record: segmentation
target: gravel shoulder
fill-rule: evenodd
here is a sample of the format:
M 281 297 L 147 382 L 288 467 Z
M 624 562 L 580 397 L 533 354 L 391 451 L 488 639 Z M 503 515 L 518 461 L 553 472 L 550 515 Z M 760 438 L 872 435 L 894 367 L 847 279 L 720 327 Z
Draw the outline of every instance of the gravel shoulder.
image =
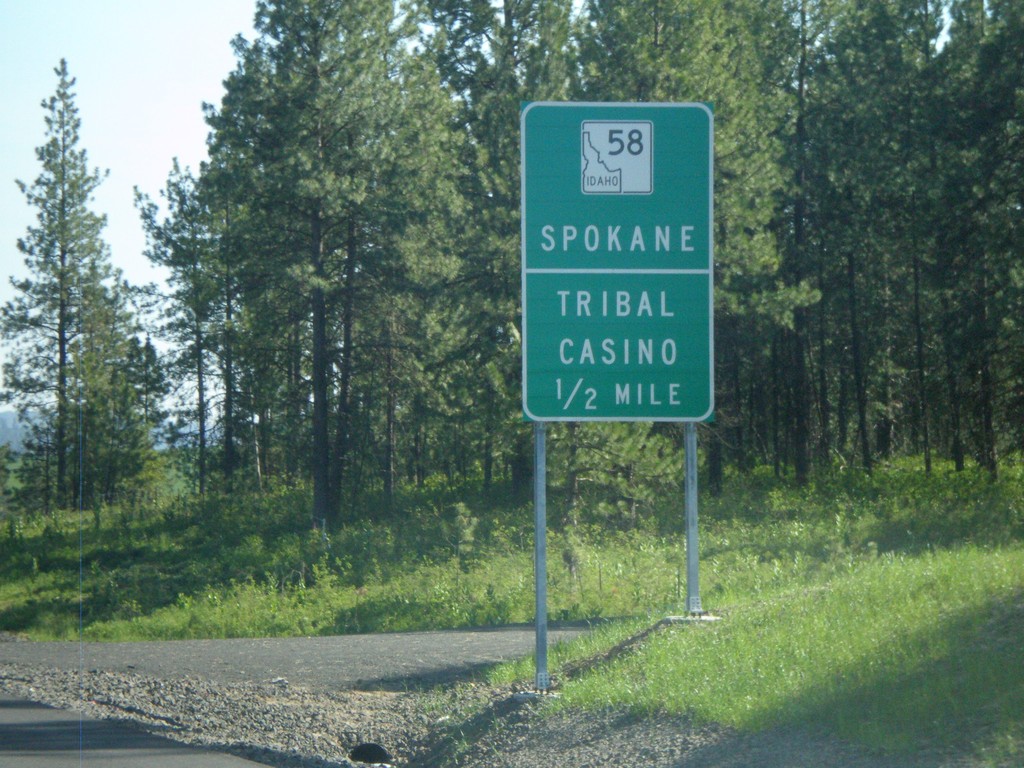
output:
M 374 686 L 361 671 L 350 671 L 357 683 L 341 686 L 318 685 L 282 676 L 268 677 L 277 667 L 255 680 L 231 679 L 240 671 L 229 665 L 215 668 L 211 675 L 159 674 L 138 667 L 138 657 L 113 669 L 72 665 L 65 654 L 61 665 L 44 658 L 56 650 L 52 644 L 0 643 L 0 692 L 54 706 L 84 711 L 90 717 L 119 719 L 177 740 L 234 754 L 273 766 L 308 768 L 350 766 L 346 753 L 360 741 L 379 741 L 396 754 L 399 766 L 499 768 L 531 768 L 642 765 L 646 768 L 785 768 L 833 766 L 840 768 L 967 768 L 977 764 L 957 756 L 927 755 L 891 757 L 869 753 L 819 733 L 786 729 L 748 735 L 678 717 L 639 717 L 623 712 L 544 712 L 544 702 L 509 689 L 495 688 L 472 681 L 472 669 L 456 675 L 451 683 L 429 675 L 416 685 L 413 677 L 385 676 L 386 685 Z M 192 647 L 171 644 L 146 644 L 145 653 L 167 665 L 168 645 L 179 651 L 195 651 Z M 441 635 L 432 641 L 451 644 L 450 633 L 422 633 Z M 43 655 L 43 664 L 26 660 L 34 655 Z

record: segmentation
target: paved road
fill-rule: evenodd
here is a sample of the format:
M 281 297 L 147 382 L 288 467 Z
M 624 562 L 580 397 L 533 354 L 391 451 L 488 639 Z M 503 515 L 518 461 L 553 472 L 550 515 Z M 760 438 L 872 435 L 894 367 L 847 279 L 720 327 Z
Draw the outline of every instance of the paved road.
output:
M 60 643 L 0 642 L 0 664 L 62 669 L 131 672 L 157 678 L 199 677 L 217 683 L 266 682 L 281 678 L 310 689 L 400 689 L 425 684 L 454 683 L 490 665 L 529 654 L 534 649 L 534 631 L 528 627 L 510 627 L 484 630 L 427 632 L 316 638 L 250 639 L 129 643 Z M 194 768 L 255 768 L 259 764 L 226 754 L 197 749 L 114 722 L 84 719 L 78 714 L 0 695 L 0 768 Z M 586 626 L 555 626 L 548 631 L 551 643 L 572 638 L 586 630 Z
M 157 678 L 197 677 L 220 683 L 267 682 L 279 678 L 313 689 L 403 689 L 417 685 L 457 682 L 490 665 L 530 654 L 534 648 L 533 627 L 516 626 L 477 630 L 398 633 L 325 637 L 142 642 L 138 643 L 0 642 L 0 663 L 38 666 L 69 670 L 92 670 L 130 672 Z M 586 625 L 553 625 L 549 630 L 549 642 L 554 643 L 577 636 L 587 629 Z
M 193 748 L 116 722 L 84 719 L 77 713 L 9 698 L 0 693 L 0 766 L 6 768 L 182 768 L 256 768 L 259 764 L 232 755 Z

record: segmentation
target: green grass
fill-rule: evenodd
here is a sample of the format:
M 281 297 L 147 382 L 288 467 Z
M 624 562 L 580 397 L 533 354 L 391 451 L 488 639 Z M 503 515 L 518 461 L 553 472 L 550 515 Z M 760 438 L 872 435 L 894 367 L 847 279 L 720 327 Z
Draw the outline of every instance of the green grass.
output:
M 897 466 L 881 478 L 836 477 L 803 492 L 774 485 L 758 490 L 747 484 L 704 506 L 708 519 L 701 525 L 703 602 L 723 620 L 661 629 L 608 661 L 573 674 L 581 659 L 601 659 L 615 646 L 651 627 L 650 620 L 608 625 L 579 642 L 551 649 L 550 669 L 563 684 L 554 708 L 609 708 L 678 714 L 751 732 L 779 726 L 821 728 L 870 749 L 907 755 L 931 751 L 970 754 L 977 764 L 1008 766 L 1024 763 L 1024 499 L 1019 471 L 996 485 L 975 475 L 940 474 L 930 479 Z M 532 679 L 533 659 L 499 667 L 490 676 L 498 684 Z
M 721 621 L 661 629 L 613 659 L 565 679 L 556 707 L 611 708 L 678 714 L 753 731 L 779 726 L 822 728 L 868 748 L 909 755 L 927 750 L 970 752 L 980 764 L 1017 765 L 1024 756 L 1024 498 L 1019 467 L 999 484 L 971 474 L 940 473 L 932 479 L 898 466 L 882 477 L 838 476 L 801 491 L 773 485 L 744 484 L 705 505 L 701 532 L 703 604 L 723 617 Z M 550 666 L 556 678 L 567 677 L 581 659 L 600 659 L 609 649 L 652 624 L 636 621 L 608 626 L 583 641 L 552 650 Z M 494 682 L 532 679 L 532 659 L 493 671 Z
M 686 714 L 700 720 L 754 730 L 781 725 L 823 723 L 843 737 L 886 750 L 915 750 L 927 746 L 951 747 L 962 741 L 1000 741 L 1019 735 L 1024 724 L 1024 645 L 1017 641 L 1024 626 L 1024 548 L 1018 545 L 994 551 L 970 547 L 915 556 L 890 556 L 854 565 L 846 572 L 813 585 L 774 590 L 728 606 L 720 622 L 679 627 L 654 633 L 642 649 L 565 685 L 562 706 L 612 707 Z
M 437 564 L 426 564 L 386 581 L 371 579 L 360 587 L 345 583 L 325 566 L 314 565 L 308 585 L 286 587 L 267 580 L 237 583 L 187 596 L 181 594 L 174 604 L 160 608 L 147 615 L 96 622 L 85 629 L 85 639 L 108 640 L 296 636 L 430 629 L 521 622 L 532 613 L 532 588 L 526 589 L 528 559 L 513 555 L 493 558 L 471 576 L 464 573 L 457 559 Z

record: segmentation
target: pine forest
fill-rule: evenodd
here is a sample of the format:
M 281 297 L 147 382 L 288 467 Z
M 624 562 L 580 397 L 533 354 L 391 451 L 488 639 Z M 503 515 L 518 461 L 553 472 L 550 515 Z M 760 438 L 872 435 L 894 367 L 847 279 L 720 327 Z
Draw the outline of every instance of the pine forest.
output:
M 401 519 L 403 493 L 458 486 L 527 499 L 533 470 L 532 432 L 522 415 L 520 339 L 520 109 L 531 101 L 704 102 L 714 111 L 715 415 L 699 427 L 702 487 L 713 495 L 735 476 L 761 471 L 802 485 L 839 470 L 868 473 L 889 461 L 908 460 L 929 474 L 934 466 L 977 467 L 993 479 L 1024 450 L 1024 8 L 1019 0 L 439 0 L 258 0 L 252 41 L 238 36 L 221 103 L 205 105 L 209 158 L 197 170 L 173 164 L 163 190 L 136 190 L 136 206 L 148 240 L 144 257 L 166 269 L 166 286 L 131 286 L 114 270 L 92 194 L 103 181 L 80 142 L 72 62 L 56 66 L 56 90 L 44 103 L 37 179 L 18 182 L 35 215 L 16 246 L 29 271 L 1 312 L 4 397 L 28 428 L 23 451 L 1 462 L 12 475 L 4 505 L 25 515 L 135 503 L 172 490 L 208 497 L 251 495 L 286 486 L 305 489 L 312 523 L 332 529 L 361 520 Z M 672 423 L 569 424 L 550 427 L 548 478 L 561 510 L 628 526 L 682 483 L 683 429 Z

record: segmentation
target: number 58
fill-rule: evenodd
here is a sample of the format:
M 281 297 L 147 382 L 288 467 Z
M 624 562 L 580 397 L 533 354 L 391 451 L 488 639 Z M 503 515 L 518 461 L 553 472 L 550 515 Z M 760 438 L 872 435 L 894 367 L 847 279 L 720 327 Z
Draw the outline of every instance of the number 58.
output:
M 634 156 L 640 155 L 644 151 L 643 140 L 643 132 L 639 129 L 631 129 L 628 133 L 625 140 L 622 137 L 625 129 L 610 129 L 608 135 L 608 143 L 614 148 L 608 154 L 613 156 L 618 155 L 625 151 Z

